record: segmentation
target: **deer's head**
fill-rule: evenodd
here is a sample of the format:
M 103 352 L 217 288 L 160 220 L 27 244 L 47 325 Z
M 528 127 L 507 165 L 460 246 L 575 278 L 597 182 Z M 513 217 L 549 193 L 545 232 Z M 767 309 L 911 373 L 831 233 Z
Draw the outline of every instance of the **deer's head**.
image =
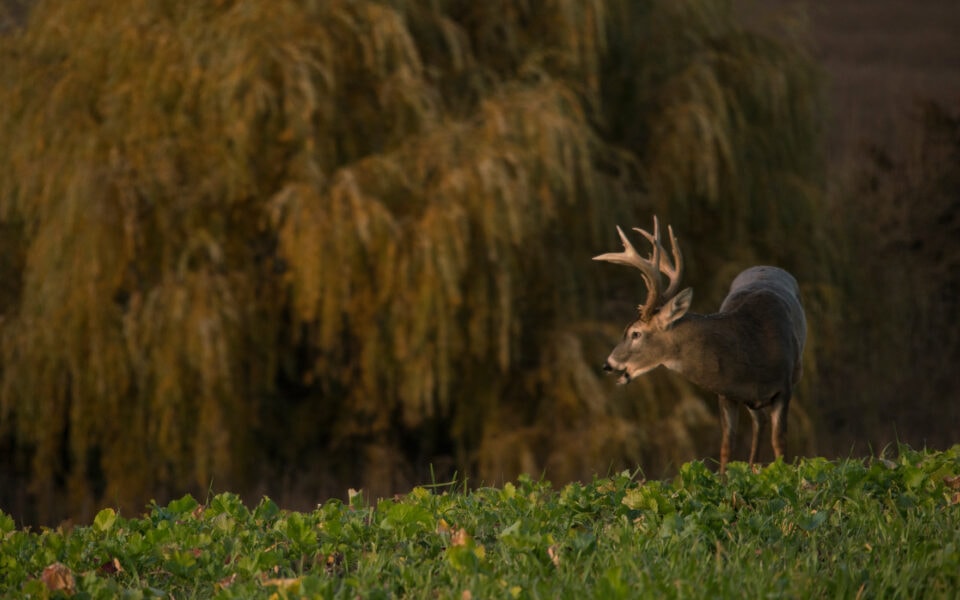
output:
M 604 370 L 620 374 L 618 382 L 623 384 L 663 364 L 669 365 L 678 350 L 671 328 L 689 309 L 692 298 L 692 289 L 688 288 L 678 292 L 683 269 L 682 255 L 672 228 L 668 227 L 673 261 L 668 257 L 661 243 L 658 219 L 654 217 L 654 234 L 635 227 L 651 244 L 652 252 L 649 260 L 640 256 L 618 225 L 617 229 L 624 246 L 624 252 L 601 254 L 593 259 L 634 267 L 640 270 L 648 290 L 646 301 L 638 307 L 639 317 L 625 329 L 622 340 L 612 351 L 604 366 Z M 666 275 L 669 281 L 667 288 L 663 288 L 662 275 Z

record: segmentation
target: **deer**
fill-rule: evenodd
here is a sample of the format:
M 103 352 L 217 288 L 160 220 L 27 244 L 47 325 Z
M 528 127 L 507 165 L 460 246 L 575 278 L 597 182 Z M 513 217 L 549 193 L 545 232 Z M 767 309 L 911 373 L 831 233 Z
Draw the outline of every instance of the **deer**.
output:
M 679 374 L 704 390 L 717 394 L 719 399 L 721 430 L 719 476 L 724 479 L 737 426 L 740 405 L 746 405 L 752 419 L 752 439 L 748 465 L 752 469 L 758 454 L 759 440 L 767 423 L 767 410 L 771 421 L 771 442 L 775 458 L 782 458 L 786 450 L 787 416 L 793 389 L 802 375 L 802 357 L 806 336 L 806 320 L 796 279 L 784 269 L 771 266 L 753 266 L 736 275 L 717 313 L 700 315 L 689 311 L 693 297 L 692 288 L 679 289 L 684 267 L 680 247 L 671 225 L 667 227 L 672 259 L 662 245 L 658 218 L 654 216 L 653 233 L 634 227 L 652 246 L 650 258 L 642 258 L 618 225 L 617 229 L 625 251 L 594 256 L 594 260 L 633 267 L 639 270 L 647 288 L 646 302 L 638 306 L 639 317 L 627 326 L 620 341 L 612 351 L 603 366 L 604 371 L 619 375 L 618 384 L 625 384 L 661 366 Z M 664 289 L 663 275 L 669 281 Z

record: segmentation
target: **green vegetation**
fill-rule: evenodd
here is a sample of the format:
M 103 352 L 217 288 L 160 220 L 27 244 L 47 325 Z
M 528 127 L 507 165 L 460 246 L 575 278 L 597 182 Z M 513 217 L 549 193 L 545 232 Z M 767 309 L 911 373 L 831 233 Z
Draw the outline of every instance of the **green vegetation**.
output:
M 778 462 L 752 473 L 744 463 L 734 463 L 724 484 L 700 462 L 686 463 L 672 482 L 642 481 L 627 472 L 587 484 L 573 483 L 558 489 L 526 477 L 502 487 L 462 491 L 455 484 L 426 487 L 370 505 L 357 493 L 348 502 L 329 501 L 310 512 L 286 512 L 266 497 L 250 510 L 233 494 L 217 494 L 202 505 L 188 495 L 131 520 L 105 508 L 87 526 L 36 532 L 15 529 L 12 518 L 0 515 L 0 593 L 47 597 L 50 589 L 89 598 L 131 597 L 412 598 L 660 598 L 664 597 L 907 598 L 953 597 L 960 584 L 960 445 L 943 452 L 918 452 L 903 448 L 896 459 L 848 460 L 803 459 L 794 466 Z

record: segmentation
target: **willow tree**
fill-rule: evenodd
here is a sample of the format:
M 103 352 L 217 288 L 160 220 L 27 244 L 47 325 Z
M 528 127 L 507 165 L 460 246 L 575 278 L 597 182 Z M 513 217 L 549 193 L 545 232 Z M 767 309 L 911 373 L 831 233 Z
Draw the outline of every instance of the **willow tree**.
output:
M 804 133 L 811 127 L 809 63 L 795 46 L 740 29 L 727 6 L 705 1 L 609 2 L 276 1 L 162 2 L 39 2 L 25 26 L 1 41 L 0 218 L 11 258 L 0 264 L 15 290 L 1 298 L 0 414 L 18 455 L 30 458 L 30 491 L 42 519 L 57 516 L 61 497 L 73 513 L 88 512 L 104 500 L 128 506 L 207 485 L 250 487 L 267 471 L 292 461 L 334 485 L 364 485 L 383 493 L 419 477 L 411 465 L 443 462 L 487 480 L 549 466 L 561 478 L 665 456 L 680 461 L 697 446 L 692 433 L 711 419 L 693 394 L 675 407 L 676 382 L 655 379 L 640 390 L 665 399 L 642 407 L 598 381 L 593 366 L 609 341 L 610 329 L 596 324 L 598 302 L 611 291 L 588 258 L 609 245 L 613 225 L 647 218 L 653 207 L 682 227 L 703 218 L 693 196 L 715 210 L 731 202 L 756 230 L 809 209 L 791 196 L 768 206 L 761 198 L 771 190 L 799 189 L 814 174 Z

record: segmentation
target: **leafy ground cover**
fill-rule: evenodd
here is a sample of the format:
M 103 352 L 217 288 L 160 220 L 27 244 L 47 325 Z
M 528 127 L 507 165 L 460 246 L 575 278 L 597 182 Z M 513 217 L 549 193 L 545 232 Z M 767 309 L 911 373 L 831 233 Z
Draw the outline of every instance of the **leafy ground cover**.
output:
M 830 461 L 821 458 L 801 459 L 794 466 L 778 462 L 753 472 L 744 463 L 732 463 L 725 483 L 699 461 L 686 464 L 672 481 L 646 481 L 631 472 L 555 489 L 548 482 L 524 478 L 499 488 L 466 489 L 458 484 L 416 488 L 406 495 L 369 503 L 357 492 L 346 502 L 331 500 L 306 513 L 283 510 L 267 497 L 250 509 L 234 494 L 222 493 L 201 504 L 189 495 L 135 518 L 125 518 L 112 509 L 103 509 L 89 526 L 34 531 L 18 529 L 13 518 L 0 512 L 0 596 L 124 598 L 339 598 L 658 598 L 662 597 L 895 598 L 952 597 L 960 587 L 960 445 L 944 452 L 901 450 L 896 458 Z

